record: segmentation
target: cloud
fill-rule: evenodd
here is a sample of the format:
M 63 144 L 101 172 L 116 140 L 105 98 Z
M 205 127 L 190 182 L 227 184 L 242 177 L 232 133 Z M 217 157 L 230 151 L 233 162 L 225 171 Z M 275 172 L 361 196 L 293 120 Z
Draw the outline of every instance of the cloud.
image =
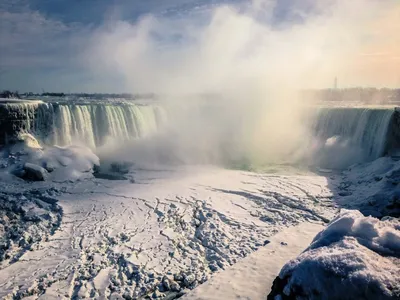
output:
M 96 2 L 96 5 L 85 1 L 74 2 L 62 0 L 57 1 L 27 0 L 5 0 L 0 2 L 0 88 L 8 88 L 37 91 L 42 87 L 54 88 L 56 86 L 64 90 L 94 91 L 104 91 L 103 88 L 109 88 L 116 92 L 121 91 L 123 87 L 118 84 L 119 80 L 118 75 L 111 74 L 106 78 L 101 74 L 90 74 L 85 67 L 81 53 L 86 48 L 95 28 L 101 25 L 104 20 L 128 19 L 132 22 L 141 15 L 150 13 L 167 15 L 183 13 L 193 7 L 205 7 L 209 4 L 196 5 L 197 1 L 190 0 L 178 1 L 148 1 L 138 2 L 134 4 L 130 1 L 119 1 L 118 4 L 102 0 Z M 57 78 L 70 80 L 64 82 L 64 89 L 60 85 Z M 73 80 L 74 73 L 76 77 L 85 80 Z
M 16 12 L 0 10 L 0 17 L 1 39 L 0 49 L 3 55 L 1 62 L 1 68 L 22 68 L 38 66 L 43 67 L 58 65 L 60 61 L 58 55 L 63 55 L 67 56 L 73 41 L 79 39 L 81 34 L 79 24 L 66 24 L 60 21 L 49 18 L 37 11 L 31 11 L 28 7 L 24 7 Z
M 283 0 L 223 1 L 204 0 L 158 1 L 153 0 L 140 2 L 120 1 L 116 4 L 101 0 L 93 9 L 86 2 L 78 4 L 63 0 L 57 1 L 57 5 L 50 1 L 5 0 L 0 3 L 0 77 L 2 88 L 10 85 L 27 89 L 35 87 L 30 83 L 33 75 L 38 83 L 42 77 L 44 84 L 49 85 L 56 80 L 57 73 L 70 79 L 65 85 L 68 90 L 97 89 L 159 91 L 177 90 L 208 91 L 250 85 L 256 86 L 292 85 L 296 81 L 298 86 L 315 87 L 330 86 L 333 77 L 338 76 L 340 82 L 346 85 L 379 85 L 396 86 L 400 81 L 396 72 L 399 54 L 399 5 L 391 1 L 362 0 L 348 1 Z M 73 74 L 86 81 L 71 81 Z M 382 55 L 364 55 L 368 53 L 389 53 Z
M 251 5 L 244 8 L 230 5 L 219 6 L 210 10 L 200 21 L 194 17 L 174 19 L 175 18 L 147 16 L 135 22 L 123 21 L 111 22 L 97 31 L 92 42 L 94 46 L 89 52 L 91 57 L 96 59 L 91 65 L 95 65 L 94 72 L 118 72 L 124 76 L 126 88 L 137 91 L 174 92 L 217 92 L 224 89 L 234 89 L 246 86 L 250 90 L 261 86 L 320 87 L 331 86 L 334 77 L 338 76 L 344 85 L 369 85 L 374 82 L 378 85 L 395 86 L 398 82 L 395 77 L 395 70 L 383 62 L 378 73 L 360 53 L 376 53 L 390 50 L 392 58 L 398 56 L 398 19 L 399 5 L 390 1 L 356 0 L 351 2 L 335 1 L 303 1 L 301 7 L 298 1 L 285 1 L 298 4 L 282 8 L 280 1 L 256 1 Z M 273 21 L 277 14 L 286 14 L 286 22 L 277 23 Z
M 76 59 L 84 46 L 84 42 L 90 34 L 90 27 L 79 23 L 66 23 L 46 15 L 39 11 L 30 9 L 29 3 L 22 1 L 12 2 L 4 1 L 0 7 L 0 84 L 0 88 L 31 90 L 37 91 L 42 87 L 54 87 L 57 75 L 60 79 L 67 73 L 80 72 L 79 63 Z M 66 81 L 66 89 L 71 88 Z

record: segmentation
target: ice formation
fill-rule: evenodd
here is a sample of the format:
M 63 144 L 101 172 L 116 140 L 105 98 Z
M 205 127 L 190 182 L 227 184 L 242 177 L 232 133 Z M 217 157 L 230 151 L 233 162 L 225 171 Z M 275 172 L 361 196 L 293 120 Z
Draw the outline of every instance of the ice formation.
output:
M 20 134 L 14 142 L 6 147 L 0 152 L 1 156 L 0 175 L 4 177 L 11 174 L 29 181 L 42 181 L 46 180 L 57 181 L 71 181 L 93 177 L 94 167 L 100 164 L 99 159 L 90 149 L 84 146 L 71 145 L 66 147 L 54 146 L 45 146 L 42 148 L 34 137 L 29 134 Z

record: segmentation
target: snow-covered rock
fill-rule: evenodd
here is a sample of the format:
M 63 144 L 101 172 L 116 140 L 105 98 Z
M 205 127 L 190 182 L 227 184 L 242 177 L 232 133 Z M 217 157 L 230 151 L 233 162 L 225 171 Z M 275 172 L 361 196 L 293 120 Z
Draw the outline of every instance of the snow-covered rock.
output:
M 4 174 L 8 173 L 24 179 L 38 181 L 48 180 L 53 181 L 71 181 L 83 179 L 92 178 L 95 167 L 99 165 L 99 159 L 89 148 L 82 146 L 72 145 L 64 147 L 54 146 L 47 146 L 42 148 L 35 138 L 30 134 L 20 134 L 15 142 L 4 149 L 0 154 L 0 176 L 4 178 Z
M 93 167 L 100 165 L 99 159 L 88 147 L 72 145 L 65 147 L 54 146 L 45 149 L 42 157 L 38 161 L 41 165 L 45 167 L 48 172 L 51 172 L 49 178 L 54 181 L 62 181 L 84 179 L 93 177 Z
M 398 219 L 389 217 L 381 221 L 372 217 L 365 217 L 358 211 L 345 210 L 331 222 L 329 226 L 317 235 L 309 247 L 300 255 L 286 264 L 282 269 L 279 275 L 275 280 L 268 299 L 400 299 L 400 223 Z
M 14 151 L 17 150 L 38 149 L 42 149 L 42 147 L 34 136 L 28 133 L 20 133 L 11 141 L 12 145 L 12 148 Z

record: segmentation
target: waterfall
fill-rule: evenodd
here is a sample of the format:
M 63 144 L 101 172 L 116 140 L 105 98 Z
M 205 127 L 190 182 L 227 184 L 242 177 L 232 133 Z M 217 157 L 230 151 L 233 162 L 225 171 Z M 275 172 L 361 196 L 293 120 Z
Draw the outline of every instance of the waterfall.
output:
M 312 132 L 313 138 L 320 142 L 324 143 L 325 148 L 329 148 L 333 149 L 326 158 L 333 161 L 335 157 L 339 156 L 343 157 L 350 156 L 349 163 L 373 160 L 385 154 L 387 147 L 388 133 L 394 111 L 393 109 L 361 108 L 323 108 L 318 110 L 315 120 L 312 126 Z
M 81 143 L 93 149 L 104 144 L 108 138 L 121 142 L 148 136 L 157 132 L 166 120 L 164 111 L 160 106 L 146 105 L 138 105 L 131 103 L 120 103 L 116 104 L 104 103 L 77 104 L 73 103 L 47 103 L 40 101 L 13 101 L 0 103 L 0 144 L 7 143 L 10 138 L 21 132 L 29 132 L 34 134 L 42 144 L 54 144 L 62 146 L 74 143 Z
M 79 140 L 85 141 L 88 146 L 92 148 L 96 147 L 95 137 L 93 129 L 92 121 L 91 106 L 83 106 L 77 105 L 73 107 L 73 112 L 75 127 L 74 125 L 75 130 L 74 134 L 76 135 Z
M 76 141 L 83 142 L 89 147 L 94 148 L 103 144 L 108 137 L 119 141 L 124 141 L 144 137 L 157 131 L 161 124 L 157 119 L 156 113 L 161 108 L 149 105 L 122 104 L 118 105 L 104 104 L 79 105 L 75 104 L 60 104 L 55 118 L 57 122 L 54 143 L 64 145 L 72 143 Z
M 62 146 L 74 143 L 81 143 L 93 149 L 105 144 L 109 138 L 121 142 L 150 136 L 157 132 L 173 115 L 167 114 L 163 107 L 157 104 L 145 105 L 130 103 L 75 103 L 52 103 L 20 101 L 10 103 L 4 102 L 0 104 L 0 144 L 7 143 L 10 137 L 21 131 L 33 133 L 41 143 L 50 145 L 54 144 Z M 296 141 L 295 150 L 291 152 L 285 157 L 285 161 L 305 161 L 304 156 L 314 164 L 323 166 L 326 161 L 331 167 L 340 165 L 344 167 L 354 163 L 372 160 L 400 148 L 400 113 L 391 108 L 320 108 L 312 111 L 310 132 L 305 130 L 304 134 L 310 133 L 309 138 L 305 136 L 300 140 L 300 144 Z M 201 119 L 188 133 L 192 136 L 205 129 L 207 137 L 212 138 L 211 144 L 206 142 L 204 152 L 210 151 L 212 155 L 222 150 L 217 147 L 222 144 L 224 149 L 228 148 L 228 152 L 232 149 L 244 145 L 245 141 L 240 138 L 235 130 L 245 130 L 245 124 L 241 123 L 237 126 L 224 122 L 224 128 L 214 128 L 207 118 L 210 114 L 217 113 L 219 108 L 206 106 L 206 113 L 195 113 L 192 117 Z M 183 136 L 181 142 L 191 150 L 191 139 Z M 176 134 L 186 123 L 186 116 L 182 125 L 177 120 Z M 262 157 L 261 160 L 269 161 L 270 157 Z M 227 118 L 239 122 L 239 118 Z M 203 145 L 201 140 L 196 146 Z M 207 132 L 210 125 L 210 129 L 211 135 Z M 244 157 L 248 154 L 244 149 Z M 212 145 L 213 149 L 206 149 Z
M 72 127 L 73 123 L 72 120 L 71 111 L 69 107 L 65 105 L 60 105 L 59 110 L 59 115 L 57 119 L 56 117 L 56 132 L 55 136 L 58 138 L 55 141 L 56 144 L 61 145 L 67 145 L 72 143 Z

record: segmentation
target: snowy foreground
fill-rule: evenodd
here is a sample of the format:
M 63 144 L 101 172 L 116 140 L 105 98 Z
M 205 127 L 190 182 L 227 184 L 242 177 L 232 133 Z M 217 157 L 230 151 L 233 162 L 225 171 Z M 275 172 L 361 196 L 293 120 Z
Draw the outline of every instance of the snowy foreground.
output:
M 187 170 L 140 170 L 135 173 L 135 183 L 97 179 L 68 183 L 1 183 L 1 204 L 13 203 L 3 216 L 3 221 L 16 224 L 9 237 L 12 241 L 3 255 L 0 273 L 0 297 L 21 298 L 29 295 L 40 296 L 44 299 L 64 297 L 92 297 L 111 296 L 138 297 L 142 295 L 175 297 L 186 289 L 205 282 L 213 272 L 224 269 L 251 253 L 269 243 L 269 238 L 283 229 L 306 221 L 320 224 L 332 218 L 337 211 L 332 205 L 330 192 L 323 177 L 261 175 L 245 172 L 203 168 Z M 36 219 L 29 222 L 32 214 Z M 26 228 L 18 227 L 22 222 Z
M 373 211 L 377 215 L 398 214 L 397 179 L 398 162 L 385 158 L 371 164 L 357 166 L 343 174 L 300 175 L 261 174 L 208 167 L 156 167 L 152 169 L 135 167 L 113 166 L 120 174 L 97 174 L 104 179 L 93 178 L 91 170 L 96 163 L 95 157 L 84 151 L 81 157 L 77 148 L 60 148 L 55 147 L 20 157 L 18 151 L 2 163 L 0 190 L 0 299 L 33 299 L 88 298 L 133 299 L 143 297 L 174 299 L 183 295 L 204 282 L 209 281 L 184 297 L 188 299 L 219 299 L 240 298 L 260 299 L 261 295 L 267 296 L 281 267 L 308 246 L 314 236 L 331 220 L 335 220 L 327 230 L 318 235 L 308 250 L 284 267 L 280 273 L 282 291 L 275 287 L 274 291 L 283 299 L 293 294 L 306 271 L 311 274 L 322 266 L 317 262 L 326 259 L 325 251 L 339 252 L 338 258 L 342 263 L 338 269 L 347 272 L 347 261 L 357 260 L 362 267 L 361 284 L 373 276 L 383 286 L 390 283 L 394 291 L 400 287 L 395 285 L 400 256 L 399 227 L 391 219 L 383 226 L 377 219 L 369 218 L 366 222 L 359 212 L 337 218 L 340 208 L 349 208 Z M 322 269 L 314 290 L 322 294 L 326 278 Z M 385 275 L 377 267 L 369 274 L 370 262 L 380 260 L 385 267 Z M 36 176 L 40 173 L 46 181 L 29 182 L 29 172 Z M 348 251 L 353 255 L 347 260 L 342 258 Z M 389 228 L 386 235 L 379 230 L 385 226 Z M 350 224 L 362 224 L 354 229 Z M 20 174 L 21 179 L 10 174 Z
M 269 299 L 294 299 L 299 297 L 309 299 L 319 299 L 323 298 L 336 299 L 400 299 L 400 222 L 393 218 L 386 218 L 382 221 L 372 217 L 365 217 L 359 212 L 353 210 L 343 212 L 331 222 L 329 226 L 315 237 L 310 246 L 301 255 L 284 266 L 274 284 Z
M 308 222 L 304 222 L 296 226 L 291 227 L 281 231 L 269 239 L 270 243 L 264 247 L 246 257 L 225 271 L 216 274 L 207 282 L 185 295 L 183 299 L 202 300 L 239 299 L 266 299 L 266 296 L 270 293 L 273 282 L 283 265 L 290 260 L 293 259 L 309 245 L 315 235 L 323 229 L 323 225 Z

